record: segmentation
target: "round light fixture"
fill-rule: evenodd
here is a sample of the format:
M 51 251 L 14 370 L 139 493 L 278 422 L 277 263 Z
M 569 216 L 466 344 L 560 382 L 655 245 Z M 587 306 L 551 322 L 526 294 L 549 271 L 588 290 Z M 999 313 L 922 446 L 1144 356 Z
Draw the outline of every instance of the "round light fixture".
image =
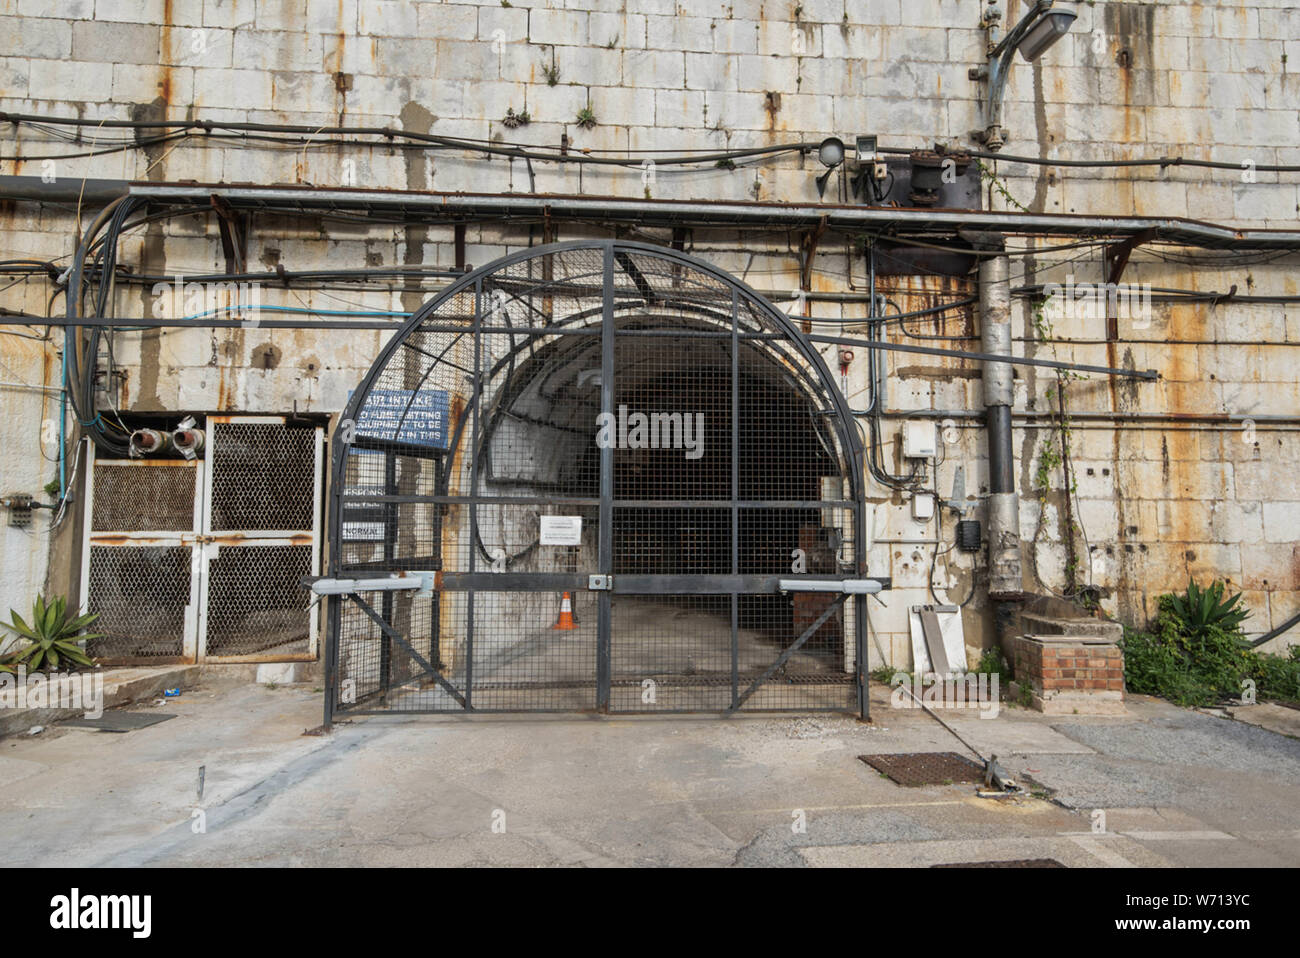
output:
M 818 150 L 818 158 L 822 165 L 830 169 L 839 165 L 843 162 L 845 155 L 844 143 L 837 137 L 829 137 L 820 144 Z

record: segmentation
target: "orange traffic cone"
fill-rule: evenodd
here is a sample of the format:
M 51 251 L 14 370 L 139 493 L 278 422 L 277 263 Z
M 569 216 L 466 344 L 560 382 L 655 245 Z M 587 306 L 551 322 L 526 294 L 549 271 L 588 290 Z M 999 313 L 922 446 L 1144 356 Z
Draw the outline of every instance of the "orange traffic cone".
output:
M 573 614 L 571 596 L 567 591 L 562 594 L 562 599 L 558 621 L 551 627 L 554 630 L 575 630 L 576 626 Z

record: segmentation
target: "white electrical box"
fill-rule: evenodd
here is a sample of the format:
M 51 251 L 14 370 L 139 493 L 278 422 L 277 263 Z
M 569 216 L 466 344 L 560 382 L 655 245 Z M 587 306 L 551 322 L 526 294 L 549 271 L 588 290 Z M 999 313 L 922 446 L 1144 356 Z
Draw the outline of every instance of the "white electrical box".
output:
M 914 519 L 922 521 L 928 521 L 934 516 L 935 510 L 935 497 L 931 494 L 924 493 L 913 496 L 912 501 L 912 514 Z
M 903 454 L 905 458 L 915 458 L 926 459 L 935 457 L 937 453 L 937 430 L 935 422 L 920 420 L 904 421 L 903 428 Z

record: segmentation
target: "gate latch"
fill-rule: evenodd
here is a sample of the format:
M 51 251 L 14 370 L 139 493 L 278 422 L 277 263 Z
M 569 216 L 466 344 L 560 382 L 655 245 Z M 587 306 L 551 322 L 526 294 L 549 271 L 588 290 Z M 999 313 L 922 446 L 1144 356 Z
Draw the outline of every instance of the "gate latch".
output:
M 609 575 L 597 574 L 593 574 L 588 576 L 588 589 L 595 591 L 608 591 L 613 589 L 613 577 Z

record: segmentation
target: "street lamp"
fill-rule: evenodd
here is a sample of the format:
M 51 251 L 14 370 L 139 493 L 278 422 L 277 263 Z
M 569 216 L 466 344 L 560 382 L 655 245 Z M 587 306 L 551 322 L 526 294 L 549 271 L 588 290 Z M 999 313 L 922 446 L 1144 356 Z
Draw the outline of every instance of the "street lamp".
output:
M 1072 9 L 1055 8 L 1055 0 L 1035 0 L 1030 10 L 1004 37 L 1000 36 L 1001 9 L 997 0 L 990 0 L 981 18 L 981 25 L 986 31 L 988 41 L 987 66 L 970 70 L 971 79 L 989 81 L 985 109 L 987 127 L 973 136 L 991 151 L 997 151 L 1004 145 L 1006 133 L 1000 122 L 1005 85 L 1015 52 L 1019 50 L 1026 61 L 1033 62 L 1069 31 L 1077 15 Z
M 820 198 L 824 194 L 828 179 L 837 167 L 844 162 L 845 150 L 843 142 L 835 137 L 829 137 L 822 141 L 818 150 L 818 159 L 827 170 L 815 180 Z

